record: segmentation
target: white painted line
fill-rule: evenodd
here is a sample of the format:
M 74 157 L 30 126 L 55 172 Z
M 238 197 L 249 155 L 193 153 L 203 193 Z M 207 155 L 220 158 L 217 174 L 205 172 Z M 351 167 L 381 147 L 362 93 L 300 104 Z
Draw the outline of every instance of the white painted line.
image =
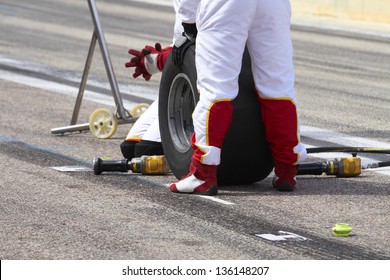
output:
M 234 203 L 220 199 L 213 196 L 200 195 L 196 195 L 196 196 L 201 198 L 206 199 L 219 203 L 226 205 L 235 205 L 235 203 Z M 170 184 L 164 184 L 164 185 L 168 189 Z
M 37 78 L 33 78 L 29 76 L 8 71 L 0 70 L 0 79 L 8 80 L 14 82 L 20 81 L 21 84 L 25 84 L 31 86 L 53 91 L 71 96 L 77 96 L 79 89 L 73 86 L 67 86 L 56 82 L 52 82 Z M 149 99 L 151 104 L 157 97 L 159 91 L 149 87 L 130 84 L 132 78 L 129 77 L 129 84 L 123 85 L 118 85 L 119 88 L 122 95 L 133 96 Z M 0 55 L 0 64 L 8 65 L 20 69 L 42 74 L 51 75 L 58 72 L 56 69 L 52 69 L 41 65 L 37 65 L 30 62 L 24 62 Z M 89 91 L 86 90 L 84 94 L 84 98 L 96 102 L 100 101 L 100 96 L 105 96 L 102 104 L 111 106 L 115 106 L 113 96 L 107 97 L 107 95 L 102 94 Z M 57 74 L 56 78 L 64 78 L 64 75 L 68 81 L 77 83 L 78 85 L 81 81 L 81 75 L 80 77 L 74 73 L 67 73 Z M 111 90 L 108 81 L 106 83 L 97 81 L 89 78 L 86 85 L 89 85 L 99 87 L 104 89 Z M 127 106 L 124 107 L 128 108 L 132 107 L 137 103 L 127 102 Z M 92 93 L 97 95 L 96 101 L 89 99 Z M 126 105 L 126 101 L 124 101 L 124 105 Z
M 168 6 L 173 6 L 173 1 L 171 0 L 129 0 L 127 1 L 133 2 L 137 2 L 153 4 L 157 5 Z
M 307 238 L 296 234 L 294 233 L 283 231 L 278 231 L 277 233 L 261 234 L 255 234 L 255 236 L 271 241 L 302 241 L 311 240 Z
M 78 88 L 49 81 L 41 79 L 31 77 L 23 75 L 19 75 L 9 72 L 0 69 L 0 78 L 5 80 L 41 89 L 54 92 L 73 97 L 77 97 L 78 93 Z M 84 93 L 83 99 L 110 106 L 115 107 L 115 103 L 114 98 L 107 95 L 102 94 L 86 90 Z M 139 103 L 131 102 L 124 102 L 124 107 L 130 108 L 135 106 Z
M 390 167 L 381 167 L 383 168 L 369 169 L 366 170 L 372 170 L 378 173 L 385 175 L 390 176 Z
M 198 197 L 199 197 L 213 201 L 219 203 L 226 205 L 235 205 L 235 203 L 234 203 L 220 199 L 212 196 L 208 196 L 198 195 Z
M 310 126 L 301 125 L 300 132 L 301 130 L 301 136 L 309 137 L 310 138 L 321 141 L 326 141 L 345 146 L 368 147 L 372 147 L 390 149 L 390 144 L 378 141 L 366 139 L 366 138 L 350 136 L 346 134 L 340 133 L 319 128 Z

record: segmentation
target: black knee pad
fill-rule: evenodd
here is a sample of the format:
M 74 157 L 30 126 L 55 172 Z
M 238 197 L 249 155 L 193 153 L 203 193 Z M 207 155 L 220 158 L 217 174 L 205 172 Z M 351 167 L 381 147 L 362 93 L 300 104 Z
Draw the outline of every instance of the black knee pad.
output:
M 130 160 L 131 159 L 135 156 L 135 147 L 137 143 L 140 143 L 137 141 L 129 141 L 125 140 L 120 144 L 120 148 L 122 153 L 124 157 L 125 158 Z
M 140 157 L 144 155 L 164 155 L 162 144 L 161 142 L 158 142 L 146 140 L 141 140 L 140 142 L 135 145 L 135 149 L 134 154 L 135 157 Z

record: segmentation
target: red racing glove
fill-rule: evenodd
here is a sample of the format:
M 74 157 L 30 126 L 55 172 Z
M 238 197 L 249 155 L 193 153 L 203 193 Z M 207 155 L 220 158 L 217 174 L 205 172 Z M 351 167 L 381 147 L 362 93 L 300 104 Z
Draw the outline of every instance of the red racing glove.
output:
M 134 56 L 130 61 L 125 63 L 125 68 L 135 67 L 134 74 L 133 72 L 133 77 L 136 78 L 142 75 L 146 81 L 150 80 L 151 76 L 154 74 L 162 71 L 164 67 L 166 60 L 170 53 L 173 47 L 167 47 L 163 49 L 162 48 L 160 43 L 156 43 L 154 47 L 147 45 L 140 51 L 132 49 L 129 49 L 128 53 Z

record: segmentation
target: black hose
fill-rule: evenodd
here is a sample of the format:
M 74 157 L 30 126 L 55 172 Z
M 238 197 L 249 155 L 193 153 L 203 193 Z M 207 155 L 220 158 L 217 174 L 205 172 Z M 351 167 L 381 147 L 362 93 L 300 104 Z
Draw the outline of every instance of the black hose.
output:
M 368 169 L 375 168 L 386 167 L 390 166 L 390 161 L 386 161 L 382 162 L 377 162 L 369 164 L 365 165 L 367 166 L 362 166 L 362 169 Z
M 335 152 L 356 153 L 360 152 L 361 153 L 375 153 L 390 154 L 390 149 L 379 148 L 365 147 L 318 147 L 316 148 L 307 148 L 307 153 L 318 153 Z

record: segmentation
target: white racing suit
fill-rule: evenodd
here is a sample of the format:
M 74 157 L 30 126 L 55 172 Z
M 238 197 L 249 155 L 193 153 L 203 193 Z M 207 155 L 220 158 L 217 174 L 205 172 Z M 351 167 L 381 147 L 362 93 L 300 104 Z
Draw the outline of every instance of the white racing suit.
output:
M 126 138 L 127 141 L 140 141 L 141 139 L 151 141 L 157 142 L 161 142 L 159 127 L 158 114 L 158 99 L 156 99 L 139 118 L 133 125 L 128 134 Z
M 158 114 L 158 97 L 145 112 L 140 117 L 131 128 L 125 140 L 121 145 L 122 154 L 127 158 L 131 158 L 134 156 L 135 144 L 139 147 L 142 146 L 135 156 L 140 156 L 140 153 L 152 152 L 158 154 L 163 154 L 159 127 Z M 176 18 L 173 33 L 173 42 L 180 37 L 184 30 L 183 29 L 182 22 L 189 23 L 195 23 L 197 8 L 200 0 L 174 0 L 173 2 Z
M 151 105 L 140 117 L 135 123 L 132 127 L 127 136 L 125 140 L 138 140 L 142 139 L 152 141 L 161 142 L 161 140 L 158 122 L 158 99 L 156 99 Z M 181 36 L 183 29 L 182 22 L 189 23 L 195 23 L 196 17 L 196 13 L 200 0 L 174 0 L 173 2 L 175 13 L 175 20 L 174 29 L 173 42 L 175 42 L 177 38 Z
M 193 160 L 208 165 L 220 165 L 221 147 L 227 131 L 231 123 L 233 108 L 231 102 L 238 94 L 238 81 L 244 49 L 246 44 L 252 59 L 252 67 L 256 89 L 262 112 L 262 116 L 266 131 L 266 138 L 275 161 L 290 165 L 295 165 L 306 157 L 306 148 L 300 143 L 299 118 L 296 106 L 297 102 L 294 89 L 294 73 L 292 44 L 290 36 L 290 20 L 291 10 L 289 0 L 202 0 L 199 7 L 197 17 L 197 26 L 198 30 L 197 43 L 196 61 L 200 99 L 193 113 L 195 136 L 193 140 L 194 155 Z

